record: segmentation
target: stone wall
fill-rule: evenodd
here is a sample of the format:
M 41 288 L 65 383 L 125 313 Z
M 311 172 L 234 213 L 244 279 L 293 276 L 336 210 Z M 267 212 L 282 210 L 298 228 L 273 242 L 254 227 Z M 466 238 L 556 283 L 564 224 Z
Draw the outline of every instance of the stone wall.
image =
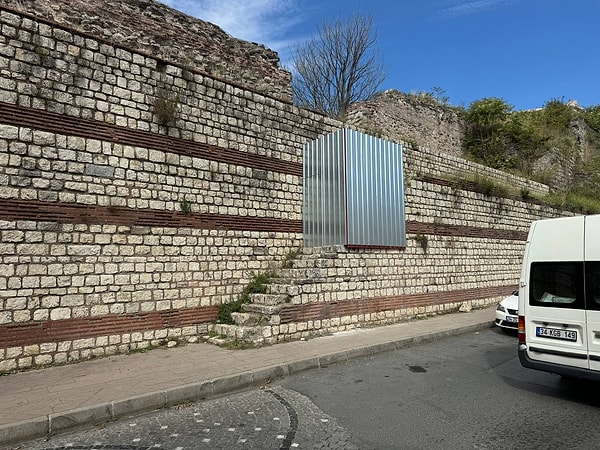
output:
M 529 180 L 452 155 L 442 153 L 436 150 L 423 147 L 415 147 L 405 142 L 404 146 L 405 160 L 405 171 L 408 177 L 420 177 L 425 175 L 450 180 L 456 179 L 471 180 L 488 180 L 511 189 L 516 193 L 526 190 L 530 194 L 542 197 L 549 193 L 548 185 Z
M 168 62 L 28 16 L 1 9 L 0 16 L 2 46 L 0 52 L 0 304 L 0 370 L 76 359 L 145 346 L 167 339 L 198 336 L 214 323 L 217 305 L 231 301 L 255 273 L 266 270 L 276 261 L 301 244 L 301 144 L 340 125 L 257 91 L 242 88 Z M 161 121 L 155 107 L 160 99 L 174 100 L 170 122 Z
M 116 44 L 162 59 L 172 61 L 188 69 L 196 70 L 216 78 L 257 90 L 279 99 L 291 101 L 290 73 L 280 68 L 279 54 L 259 44 L 243 41 L 229 35 L 216 25 L 188 16 L 161 3 L 153 0 L 3 0 L 2 5 L 33 14 L 95 38 L 99 37 Z
M 213 329 L 219 306 L 233 301 L 256 273 L 282 269 L 286 257 L 302 245 L 302 144 L 344 125 L 317 114 L 299 109 L 264 92 L 229 83 L 177 64 L 25 14 L 0 7 L 0 344 L 0 371 L 59 363 L 180 341 L 194 342 Z M 443 312 L 461 305 L 484 306 L 513 290 L 517 282 L 520 256 L 530 220 L 561 213 L 512 198 L 496 198 L 448 185 L 439 172 L 481 168 L 460 159 L 406 147 L 405 159 L 407 171 L 406 202 L 408 243 L 407 249 L 337 249 L 334 257 L 320 258 L 318 249 L 305 249 L 292 268 L 303 277 L 302 284 L 294 286 L 278 327 L 267 330 L 274 342 L 370 324 L 401 320 L 420 314 Z

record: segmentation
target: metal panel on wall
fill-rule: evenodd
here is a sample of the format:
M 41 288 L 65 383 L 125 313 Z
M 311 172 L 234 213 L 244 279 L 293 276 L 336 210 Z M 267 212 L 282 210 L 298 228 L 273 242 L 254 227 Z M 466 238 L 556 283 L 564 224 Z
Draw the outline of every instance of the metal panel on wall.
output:
M 346 152 L 347 180 L 347 246 L 377 246 L 406 247 L 403 178 L 402 145 L 351 130 L 347 130 Z
M 332 245 L 344 245 L 346 241 L 346 222 L 345 181 L 344 130 L 340 129 L 336 132 L 327 135 L 305 145 L 303 155 L 303 231 L 305 247 L 314 247 Z
M 304 247 L 336 245 L 383 247 L 406 247 L 402 155 L 402 146 L 398 144 L 348 129 L 341 129 L 305 145 L 303 157 L 303 217 Z

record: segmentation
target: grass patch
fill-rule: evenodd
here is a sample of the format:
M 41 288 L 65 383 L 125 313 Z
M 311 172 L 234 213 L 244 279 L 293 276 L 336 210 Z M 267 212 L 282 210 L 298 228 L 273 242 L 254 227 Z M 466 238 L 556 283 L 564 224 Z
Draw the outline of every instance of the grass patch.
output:
M 576 213 L 589 214 L 600 214 L 600 200 L 575 193 L 570 193 L 562 194 L 554 193 L 547 196 L 542 200 L 548 205 L 558 209 L 568 210 Z
M 534 194 L 527 188 L 516 188 L 501 184 L 488 178 L 476 174 L 472 176 L 467 175 L 463 177 L 442 177 L 451 183 L 452 189 L 460 188 L 481 193 L 487 196 L 521 199 L 523 201 L 549 206 L 561 210 L 584 214 L 600 214 L 600 199 L 585 193 L 579 192 L 575 189 L 570 192 L 562 193 L 555 192 L 542 196 Z
M 187 200 L 184 197 L 180 202 L 180 208 L 182 212 L 186 215 L 190 215 L 192 212 L 192 203 Z
M 506 186 L 502 185 L 487 177 L 479 175 L 475 175 L 473 182 L 474 188 L 475 191 L 483 194 L 489 197 L 493 196 L 498 197 L 505 197 L 509 195 L 509 190 Z
M 520 191 L 520 196 L 522 200 L 526 202 L 532 198 L 532 195 L 530 190 L 526 188 L 521 188 Z

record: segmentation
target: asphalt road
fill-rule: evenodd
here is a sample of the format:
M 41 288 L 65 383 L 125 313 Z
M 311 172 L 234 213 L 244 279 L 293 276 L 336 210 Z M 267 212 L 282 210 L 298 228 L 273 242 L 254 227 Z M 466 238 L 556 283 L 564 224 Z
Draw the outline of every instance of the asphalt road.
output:
M 595 449 L 600 441 L 600 428 L 595 425 L 600 417 L 600 390 L 596 384 L 575 380 L 564 380 L 557 376 L 522 368 L 516 357 L 516 336 L 493 329 L 451 338 L 303 373 L 262 388 L 242 392 L 209 401 L 194 403 L 123 420 L 95 429 L 56 436 L 47 441 L 36 441 L 20 447 L 32 449 L 204 449 L 501 449 L 521 448 L 532 449 Z
M 515 335 L 494 329 L 439 341 L 300 375 L 281 382 L 282 386 L 306 395 L 324 412 L 336 418 L 342 426 L 351 431 L 355 444 L 364 449 L 591 449 L 600 446 L 600 428 L 596 425 L 600 416 L 600 385 L 578 380 L 565 380 L 558 376 L 521 367 L 517 356 Z

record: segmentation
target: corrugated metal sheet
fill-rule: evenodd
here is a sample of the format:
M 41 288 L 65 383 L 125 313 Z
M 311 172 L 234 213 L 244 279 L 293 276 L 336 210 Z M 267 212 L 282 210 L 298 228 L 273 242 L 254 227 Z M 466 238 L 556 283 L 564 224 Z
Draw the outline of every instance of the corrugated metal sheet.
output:
M 341 129 L 305 145 L 303 158 L 304 176 L 304 203 L 303 207 L 304 229 L 304 245 L 308 247 L 334 245 L 385 247 L 406 247 L 402 154 L 401 145 L 349 129 Z
M 345 185 L 344 130 L 342 129 L 331 134 L 327 135 L 305 145 L 303 153 L 303 223 L 304 247 L 314 247 L 330 245 L 344 245 L 346 237 L 346 214 Z

